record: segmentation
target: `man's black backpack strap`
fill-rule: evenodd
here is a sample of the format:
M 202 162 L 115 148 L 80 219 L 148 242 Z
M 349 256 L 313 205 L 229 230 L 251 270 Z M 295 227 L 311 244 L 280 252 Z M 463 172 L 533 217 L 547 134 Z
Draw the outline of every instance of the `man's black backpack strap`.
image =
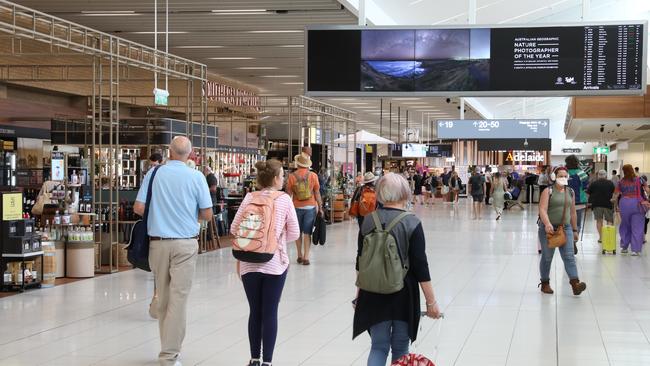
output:
M 156 173 L 161 166 L 160 165 L 155 167 L 149 180 L 144 212 L 143 217 L 134 224 L 131 231 L 130 240 L 127 249 L 127 258 L 134 268 L 138 268 L 150 272 L 151 270 L 149 262 L 149 246 L 150 244 L 147 226 L 149 211 L 152 195 L 153 184 Z

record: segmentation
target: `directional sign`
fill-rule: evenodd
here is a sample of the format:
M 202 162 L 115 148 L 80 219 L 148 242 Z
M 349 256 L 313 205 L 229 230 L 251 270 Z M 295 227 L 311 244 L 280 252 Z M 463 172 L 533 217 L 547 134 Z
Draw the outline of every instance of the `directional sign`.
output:
M 522 139 L 527 138 L 536 139 L 549 138 L 550 134 L 550 123 L 548 119 L 495 119 L 491 120 L 437 120 L 438 134 L 437 138 L 444 139 Z

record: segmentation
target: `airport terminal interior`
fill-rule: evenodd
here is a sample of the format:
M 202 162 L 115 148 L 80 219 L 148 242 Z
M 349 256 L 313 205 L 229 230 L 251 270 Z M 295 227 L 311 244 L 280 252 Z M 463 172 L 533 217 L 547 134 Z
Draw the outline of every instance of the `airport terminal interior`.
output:
M 0 366 L 148 365 L 353 366 L 643 366 L 650 365 L 650 258 L 647 247 L 650 212 L 650 88 L 648 78 L 650 0 L 110 0 L 0 0 L 0 337 Z

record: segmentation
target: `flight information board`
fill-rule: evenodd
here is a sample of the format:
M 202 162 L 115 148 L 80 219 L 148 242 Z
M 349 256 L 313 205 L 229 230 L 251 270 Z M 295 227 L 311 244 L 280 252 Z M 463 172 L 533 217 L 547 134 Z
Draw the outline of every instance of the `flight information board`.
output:
M 405 93 L 442 96 L 463 95 L 479 96 L 548 95 L 644 94 L 646 82 L 646 57 L 645 42 L 647 22 L 634 23 L 551 26 L 447 28 L 369 28 L 347 27 L 315 27 L 307 29 L 306 64 L 306 94 L 314 96 L 341 95 L 397 95 Z
M 437 120 L 437 138 L 442 139 L 535 139 L 550 138 L 550 123 L 548 119 L 495 119 L 491 120 Z

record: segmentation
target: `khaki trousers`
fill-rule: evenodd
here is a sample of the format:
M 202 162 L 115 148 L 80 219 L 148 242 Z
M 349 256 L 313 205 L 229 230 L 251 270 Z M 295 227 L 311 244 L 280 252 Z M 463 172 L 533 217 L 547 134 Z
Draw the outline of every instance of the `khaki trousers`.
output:
M 174 365 L 178 359 L 182 343 L 185 336 L 186 324 L 187 301 L 192 286 L 192 282 L 195 270 L 198 251 L 198 243 L 196 239 L 184 239 L 180 240 L 169 240 L 151 241 L 150 246 L 149 259 L 154 277 L 158 298 L 153 305 L 158 316 L 161 345 L 161 351 L 159 355 L 160 366 Z

